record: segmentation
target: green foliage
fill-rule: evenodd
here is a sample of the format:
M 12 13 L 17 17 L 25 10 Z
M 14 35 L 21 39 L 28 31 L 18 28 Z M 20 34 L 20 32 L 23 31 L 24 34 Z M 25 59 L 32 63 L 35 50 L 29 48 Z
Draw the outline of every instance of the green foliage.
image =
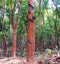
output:
M 48 4 L 49 0 L 43 0 L 43 9 L 48 9 Z
M 60 8 L 57 8 L 57 13 L 60 19 Z
M 12 10 L 14 7 L 15 0 L 6 0 L 6 5 L 8 5 L 9 10 Z
M 50 49 L 46 49 L 46 55 L 51 55 L 52 54 L 52 50 Z
M 42 36 L 45 43 L 46 41 L 49 42 L 51 40 L 51 35 L 54 35 L 56 37 L 56 35 L 58 35 L 58 33 L 60 33 L 60 29 L 59 28 L 60 27 L 60 24 L 59 23 L 60 23 L 59 21 L 60 21 L 60 19 L 59 19 L 60 17 L 59 18 L 60 8 L 57 8 L 57 10 L 56 11 L 54 11 L 55 9 L 52 9 L 52 7 L 51 8 L 48 8 L 49 6 L 48 2 L 49 2 L 49 0 L 43 0 L 42 8 L 39 9 L 38 7 L 35 7 L 37 9 L 35 10 L 36 12 L 35 12 L 35 15 L 36 15 L 36 37 L 39 38 Z M 58 14 L 57 20 L 56 18 L 54 19 L 54 17 Z M 55 22 L 56 22 L 56 26 L 57 26 L 57 31 L 56 31 Z M 38 12 L 41 11 L 40 15 Z M 56 14 L 56 13 L 58 13 Z M 43 23 L 43 22 L 45 22 Z M 38 13 L 38 14 L 37 14 Z M 55 32 L 56 31 L 56 32 Z
M 2 31 L 2 26 L 1 19 L 1 15 L 0 17 L 0 31 Z
M 20 20 L 18 24 L 18 34 L 25 34 L 26 30 L 27 20 L 26 22 L 27 18 L 27 13 L 28 9 L 27 11 L 28 6 L 27 2 L 24 0 L 23 0 L 22 5 L 23 5 L 20 12 Z
M 55 38 L 55 35 L 58 35 L 60 32 L 60 8 L 57 8 L 57 10 L 54 8 L 53 10 L 51 6 L 51 8 L 47 8 L 49 7 L 48 1 L 49 3 L 49 0 L 42 0 L 43 2 L 42 1 L 42 6 L 41 6 L 39 1 L 41 0 L 36 0 L 38 1 L 37 5 L 38 3 L 37 7 L 35 2 L 35 8 L 34 6 L 35 13 L 34 13 L 36 17 L 35 24 L 36 28 L 35 26 L 36 30 L 36 37 L 39 39 L 42 35 L 44 42 L 50 40 L 51 40 L 50 37 L 52 34 Z M 14 7 L 14 2 L 15 4 L 15 0 L 5 0 L 5 2 L 2 0 L 0 0 L 0 8 L 4 8 L 3 7 L 5 4 L 5 9 L 3 9 L 7 11 L 4 12 L 5 17 L 4 15 L 4 25 L 5 29 L 6 29 L 4 33 L 2 33 L 2 18 L 0 15 L 0 38 L 2 38 L 2 35 L 5 34 L 6 34 L 7 37 L 9 41 L 13 38 L 11 38 L 12 36 L 12 30 L 11 23 L 11 19 L 10 15 L 11 17 L 11 12 Z M 28 13 L 28 0 L 22 0 L 22 6 L 20 10 L 20 15 L 18 25 L 17 33 L 18 35 L 22 35 L 22 37 L 25 37 L 26 35 L 27 19 Z M 14 22 L 16 20 L 18 13 L 16 10 L 18 9 L 18 6 L 15 7 L 16 9 L 15 8 L 14 18 Z M 8 33 L 9 27 L 8 29 L 9 23 L 10 20 L 10 33 Z M 58 2 L 57 3 L 58 6 L 60 2 L 57 1 L 59 1 L 60 1 L 60 0 L 54 0 Z M 56 29 L 55 24 L 56 23 L 57 28 L 57 32 Z M 56 3 L 55 1 L 54 4 Z M 56 17 L 57 15 L 57 19 Z
M 1 0 L 0 1 L 0 8 L 3 8 L 5 4 L 5 1 Z

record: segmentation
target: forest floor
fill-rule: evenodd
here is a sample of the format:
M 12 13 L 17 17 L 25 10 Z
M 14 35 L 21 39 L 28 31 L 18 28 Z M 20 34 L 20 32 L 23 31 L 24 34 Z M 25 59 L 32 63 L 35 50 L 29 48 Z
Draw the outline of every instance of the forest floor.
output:
M 60 51 L 60 50 L 58 50 L 56 51 L 55 49 L 51 55 L 49 50 L 49 52 L 45 52 L 41 54 L 39 53 L 41 52 L 35 52 L 35 56 L 34 61 L 30 64 L 41 64 L 41 62 L 40 61 L 44 62 L 42 64 L 48 64 L 49 61 L 50 63 L 51 64 L 56 64 L 54 63 L 59 64 L 60 64 L 60 53 L 59 55 Z M 4 57 L 3 55 L 3 51 L 4 50 L 0 49 L 0 64 L 28 64 L 30 63 L 26 62 L 26 54 L 23 53 L 23 56 L 20 56 L 16 55 L 18 56 L 14 58 L 10 56 L 8 57 Z M 56 60 L 56 59 L 58 56 L 59 58 Z M 10 53 L 10 52 L 9 51 L 9 53 Z M 19 52 L 19 54 L 20 54 L 20 53 Z

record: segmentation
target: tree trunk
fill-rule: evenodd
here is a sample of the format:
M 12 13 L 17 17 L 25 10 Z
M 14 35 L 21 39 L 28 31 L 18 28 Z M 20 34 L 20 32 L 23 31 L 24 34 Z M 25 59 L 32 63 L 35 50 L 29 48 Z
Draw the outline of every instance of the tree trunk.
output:
M 52 44 L 52 50 L 54 50 L 55 46 L 55 39 L 53 38 L 56 38 L 52 35 L 51 34 L 51 38 L 52 42 L 51 40 Z
M 34 15 L 34 1 L 32 0 L 28 0 L 28 19 L 27 32 L 27 61 L 32 61 L 34 58 L 35 45 L 35 28 Z
M 8 16 L 9 20 L 8 27 L 8 31 L 10 34 L 10 25 L 11 17 L 9 12 L 9 18 Z
M 15 57 L 16 47 L 16 36 L 17 38 L 16 34 L 17 36 L 16 30 L 17 32 L 17 28 L 15 27 L 13 27 L 13 31 L 12 40 L 12 56 Z
M 2 32 L 6 31 L 5 30 L 4 27 L 4 12 L 5 11 L 1 10 L 2 18 Z
M 58 46 L 60 49 L 60 37 L 58 37 Z
M 7 48 L 8 43 L 6 39 L 6 35 L 4 34 L 5 30 L 4 23 L 4 9 L 1 10 L 2 20 L 2 34 L 3 32 L 2 39 L 2 45 L 4 56 L 7 56 L 8 51 Z
M 41 35 L 40 42 L 40 52 L 43 53 L 44 51 L 44 44 L 42 36 Z
M 21 48 L 21 44 L 22 40 L 21 42 L 22 39 L 21 34 L 17 34 L 17 52 L 20 52 Z
M 12 29 L 13 29 L 13 34 L 12 34 L 12 57 L 15 57 L 16 54 L 15 53 L 16 53 L 16 40 L 17 40 L 17 33 L 16 32 L 17 32 L 18 22 L 19 21 L 19 16 L 20 16 L 20 8 L 18 8 L 18 15 L 16 19 L 16 23 L 14 23 L 14 11 L 15 11 L 15 8 L 12 10 L 12 17 L 11 17 L 11 21 L 12 21 Z M 15 3 L 16 4 L 16 3 Z M 14 7 L 15 7 L 15 6 Z
M 4 34 L 2 37 L 2 45 L 4 56 L 7 56 L 8 52 L 8 43 L 6 39 L 6 36 Z

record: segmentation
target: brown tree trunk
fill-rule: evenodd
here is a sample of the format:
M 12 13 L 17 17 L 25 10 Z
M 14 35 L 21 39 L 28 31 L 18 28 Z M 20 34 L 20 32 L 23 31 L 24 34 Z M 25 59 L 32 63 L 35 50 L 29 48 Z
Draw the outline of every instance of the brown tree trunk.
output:
M 16 23 L 14 23 L 15 19 L 14 21 L 14 14 L 16 3 L 15 1 L 14 9 L 12 11 L 11 22 L 12 20 L 12 27 L 13 31 L 12 38 L 12 57 L 15 57 L 16 55 L 16 45 L 17 35 L 16 31 L 17 32 L 18 23 L 20 14 L 20 8 L 18 6 L 18 15 L 16 19 Z
M 28 19 L 27 32 L 27 61 L 32 61 L 34 58 L 35 45 L 35 28 L 34 15 L 34 1 L 32 0 L 28 0 Z
M 8 27 L 8 31 L 10 34 L 10 25 L 11 17 L 9 12 L 9 18 L 8 16 L 9 20 Z
M 21 34 L 17 34 L 17 52 L 20 52 L 21 48 L 21 44 L 22 40 L 21 42 L 22 39 Z
M 60 49 L 60 37 L 58 37 L 58 45 Z
M 13 20 L 12 21 L 12 27 L 13 31 L 12 38 L 12 57 L 15 57 L 16 53 L 15 55 L 16 51 L 16 45 L 17 35 L 16 31 L 17 32 L 18 20 L 18 18 L 16 18 L 16 23 L 15 25 Z M 15 18 L 11 18 L 13 19 Z
M 52 50 L 54 50 L 55 46 L 55 38 L 52 34 L 51 37 L 52 43 L 51 47 L 52 45 Z
M 16 39 L 17 35 L 16 37 L 17 34 L 16 33 L 17 29 L 14 25 L 13 30 L 13 32 L 12 36 L 13 34 L 12 39 L 12 43 L 13 41 L 12 46 L 12 56 L 15 57 L 16 47 Z
M 1 10 L 2 20 L 2 32 L 4 32 L 5 31 L 4 26 L 4 12 L 5 11 Z
M 40 42 L 40 52 L 43 53 L 44 51 L 44 44 L 42 36 L 41 35 Z
M 2 39 L 2 45 L 4 56 L 7 56 L 8 50 L 7 51 L 8 46 L 7 48 L 8 43 L 6 39 L 6 35 L 4 35 L 5 30 L 4 23 L 4 10 L 2 8 L 1 12 L 2 18 L 2 34 L 3 32 Z
M 4 34 L 2 37 L 2 45 L 4 56 L 7 56 L 8 52 L 8 43 L 6 39 L 6 36 Z

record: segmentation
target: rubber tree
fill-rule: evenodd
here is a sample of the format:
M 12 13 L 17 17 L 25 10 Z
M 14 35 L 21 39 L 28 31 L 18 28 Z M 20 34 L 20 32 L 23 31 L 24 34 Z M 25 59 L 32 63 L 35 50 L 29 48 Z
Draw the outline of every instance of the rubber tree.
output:
M 1 16 L 2 29 L 2 45 L 4 56 L 7 56 L 8 51 L 7 48 L 7 44 L 6 35 L 4 34 L 5 30 L 4 21 L 4 14 L 5 8 L 4 10 L 5 6 L 5 0 L 4 1 L 3 3 L 3 0 L 1 0 L 0 3 Z
M 43 0 L 39 0 L 38 2 L 39 6 L 39 10 L 38 8 L 39 11 L 38 14 L 39 12 L 38 17 L 39 21 L 38 19 L 38 26 L 39 24 L 38 30 L 39 34 L 40 34 L 38 38 L 39 44 L 39 46 L 40 44 L 39 49 L 42 54 L 44 51 L 44 45 L 43 36 L 42 32 L 43 32 L 42 26 L 44 25 L 44 7 L 43 2 L 44 4 Z M 37 44 L 38 44 L 38 43 L 37 42 Z
M 4 21 L 4 13 L 3 9 L 1 10 L 2 16 L 2 34 L 3 32 L 2 39 L 2 45 L 4 56 L 7 56 L 7 51 L 8 53 L 7 46 L 6 35 L 4 34 L 5 30 Z
M 27 29 L 27 60 L 28 62 L 33 60 L 34 58 L 35 45 L 35 25 L 34 18 L 35 20 L 34 13 L 34 1 L 32 0 L 28 0 L 28 16 Z
M 58 48 L 60 43 L 59 42 L 59 34 L 60 34 L 58 29 L 59 23 L 58 18 L 59 20 L 60 14 L 59 10 L 60 12 L 60 0 L 59 1 L 57 0 L 52 0 L 52 1 L 56 8 L 55 11 L 56 18 L 54 22 L 55 35 L 55 42 L 58 46 Z M 58 25 L 57 26 L 57 24 L 58 24 Z
M 13 31 L 12 36 L 12 57 L 15 57 L 16 55 L 16 46 L 17 34 L 17 30 L 18 24 L 20 13 L 20 8 L 18 4 L 18 0 L 15 0 L 14 3 L 14 7 L 12 1 L 13 0 L 10 0 L 11 10 L 11 16 L 12 28 Z M 18 14 L 15 20 L 15 17 L 14 19 L 15 13 L 15 11 L 16 5 L 17 3 Z M 21 3 L 20 1 L 19 4 Z
M 42 2 L 43 4 L 43 0 L 40 0 L 39 3 L 39 12 L 40 10 L 39 15 L 40 21 L 42 21 L 42 25 L 44 25 L 44 9 L 42 9 L 43 7 Z M 41 35 L 39 39 L 40 43 L 40 52 L 43 53 L 44 51 L 44 45 L 43 36 Z M 40 25 L 40 27 L 38 28 L 42 28 Z M 41 22 L 40 24 L 41 25 Z M 43 29 L 42 30 L 43 32 Z M 41 30 L 39 30 L 39 31 L 40 31 Z

